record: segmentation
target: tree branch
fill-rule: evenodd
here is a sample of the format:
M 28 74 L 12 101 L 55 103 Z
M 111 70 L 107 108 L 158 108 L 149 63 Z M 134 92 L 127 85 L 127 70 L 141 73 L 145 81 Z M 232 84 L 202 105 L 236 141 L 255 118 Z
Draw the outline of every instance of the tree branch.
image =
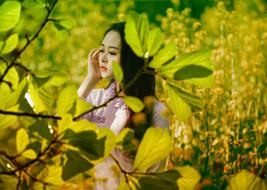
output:
M 27 42 L 23 48 L 19 51 L 11 62 L 7 67 L 3 73 L 0 78 L 0 83 L 3 82 L 4 77 L 6 76 L 8 72 L 14 65 L 16 61 L 20 56 L 26 49 L 39 35 L 42 30 L 45 26 L 49 19 L 49 17 L 57 2 L 57 0 L 55 0 L 51 7 L 52 8 L 49 8 L 47 7 L 48 12 L 45 19 L 44 20 L 40 27 L 32 38 L 27 40 Z
M 57 143 L 58 137 L 59 136 L 55 136 L 54 138 L 45 149 L 42 153 L 41 151 L 36 158 L 23 165 L 22 165 L 11 171 L 4 171 L 0 172 L 0 175 L 6 174 L 7 175 L 16 175 L 16 172 L 21 171 L 23 171 L 25 167 L 26 168 L 41 160 L 40 158 L 45 155 L 49 153 L 53 145 Z
M 129 184 L 128 173 L 128 172 L 124 170 L 117 159 L 111 154 L 109 154 L 111 158 L 115 161 L 117 165 L 123 174 L 124 174 L 126 183 Z
M 10 111 L 0 110 L 0 114 L 7 115 L 22 116 L 32 117 L 37 118 L 44 118 L 57 120 L 61 120 L 62 118 L 60 116 L 48 115 L 38 114 L 32 113 L 22 112 L 18 112 Z
M 14 66 L 16 66 L 22 69 L 28 73 L 29 73 L 33 76 L 35 76 L 35 74 L 28 68 L 21 63 L 16 63 L 18 62 L 14 63 Z

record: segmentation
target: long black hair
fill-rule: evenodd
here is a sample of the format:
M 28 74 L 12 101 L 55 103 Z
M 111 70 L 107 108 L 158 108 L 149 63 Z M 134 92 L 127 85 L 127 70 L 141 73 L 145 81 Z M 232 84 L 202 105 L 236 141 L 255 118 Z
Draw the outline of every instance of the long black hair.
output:
M 123 84 L 127 84 L 131 81 L 138 71 L 138 70 L 143 69 L 142 68 L 144 64 L 144 60 L 136 55 L 127 43 L 126 44 L 125 38 L 125 34 L 124 30 L 125 26 L 125 22 L 122 22 L 118 23 L 112 24 L 110 28 L 105 32 L 104 36 L 110 31 L 116 31 L 120 34 L 121 40 L 121 66 L 124 74 L 123 83 Z M 145 96 L 154 96 L 155 94 L 155 79 L 154 75 L 144 74 L 143 74 L 136 80 L 134 84 L 124 91 L 126 95 L 133 96 L 135 96 L 143 100 Z

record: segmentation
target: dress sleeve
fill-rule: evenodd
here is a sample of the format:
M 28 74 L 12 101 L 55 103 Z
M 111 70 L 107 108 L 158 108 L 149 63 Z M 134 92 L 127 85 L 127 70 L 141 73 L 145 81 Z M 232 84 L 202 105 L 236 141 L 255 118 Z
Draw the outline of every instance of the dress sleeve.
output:
M 121 130 L 125 127 L 129 119 L 130 115 L 130 111 L 127 109 L 122 109 L 120 108 L 116 111 L 115 116 L 115 117 L 110 127 L 111 130 L 117 135 L 119 134 Z
M 86 99 L 87 102 L 95 106 L 97 106 L 101 104 L 103 98 L 104 92 L 104 90 L 100 89 L 93 89 L 89 94 Z

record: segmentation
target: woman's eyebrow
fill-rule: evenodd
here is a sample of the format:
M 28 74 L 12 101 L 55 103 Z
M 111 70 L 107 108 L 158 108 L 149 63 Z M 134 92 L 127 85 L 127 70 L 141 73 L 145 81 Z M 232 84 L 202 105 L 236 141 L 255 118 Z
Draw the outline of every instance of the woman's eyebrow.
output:
M 119 50 L 120 50 L 120 48 L 113 46 L 108 46 L 108 48 L 113 48 Z M 101 44 L 101 46 L 106 46 L 103 44 Z

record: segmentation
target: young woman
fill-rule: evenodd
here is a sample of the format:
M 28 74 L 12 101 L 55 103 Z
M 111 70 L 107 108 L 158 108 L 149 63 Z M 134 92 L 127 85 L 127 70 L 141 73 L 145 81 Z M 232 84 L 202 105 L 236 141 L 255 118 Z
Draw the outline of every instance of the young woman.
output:
M 120 64 L 124 74 L 123 84 L 127 84 L 144 65 L 144 60 L 135 55 L 135 54 L 126 42 L 124 36 L 125 36 L 124 32 L 125 22 L 114 24 L 106 31 L 100 47 L 91 51 L 88 57 L 88 74 L 78 90 L 78 95 L 86 100 L 93 105 L 97 106 L 109 101 L 107 106 L 98 109 L 84 116 L 91 121 L 96 123 L 98 127 L 106 127 L 111 129 L 117 135 L 130 121 L 131 111 L 119 96 L 110 101 L 120 89 L 118 84 L 114 79 L 114 76 L 112 68 L 112 62 L 114 61 L 119 64 Z M 115 189 L 118 187 L 122 175 L 118 168 L 115 171 L 116 164 L 115 159 L 119 162 L 122 168 L 127 171 L 131 171 L 132 161 L 131 159 L 124 155 L 122 151 L 116 149 L 111 153 L 111 157 L 107 158 L 103 163 L 99 164 L 95 167 L 96 173 L 95 189 L 103 190 L 110 189 Z M 142 101 L 145 96 L 154 96 L 154 86 L 155 81 L 154 76 L 144 74 L 137 79 L 134 84 L 127 89 L 122 91 L 123 94 L 140 98 Z M 168 126 L 168 122 L 161 117 L 159 111 L 156 111 L 153 117 L 153 122 L 154 126 Z M 96 83 L 103 78 L 113 78 L 113 80 L 107 88 L 103 89 L 94 89 Z M 156 104 L 156 110 L 163 105 L 160 104 Z

